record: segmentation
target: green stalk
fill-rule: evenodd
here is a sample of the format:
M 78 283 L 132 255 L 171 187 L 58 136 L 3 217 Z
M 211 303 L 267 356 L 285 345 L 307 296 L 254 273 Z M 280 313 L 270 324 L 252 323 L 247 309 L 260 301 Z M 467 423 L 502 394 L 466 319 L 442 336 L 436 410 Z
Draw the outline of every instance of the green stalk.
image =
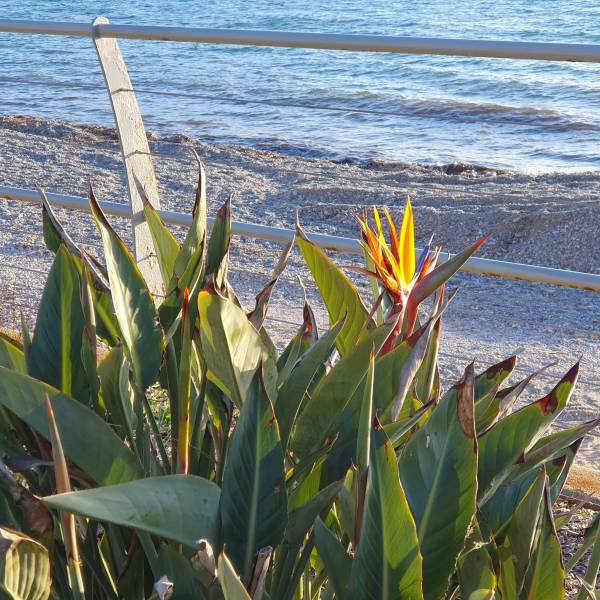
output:
M 84 586 L 76 534 L 74 514 L 61 512 L 61 518 L 64 542 L 67 558 L 67 564 L 71 589 L 74 600 L 85 600 Z M 71 491 L 69 476 L 65 457 L 55 417 L 49 395 L 45 393 L 45 401 L 49 425 L 55 474 L 56 485 L 58 493 L 66 493 Z
M 191 345 L 192 339 L 191 330 L 193 322 L 193 310 L 190 312 L 189 301 L 189 290 L 185 288 L 183 294 L 182 331 L 182 342 L 179 375 L 178 396 L 177 445 L 177 473 L 187 474 L 189 466 L 190 415 L 191 368 Z
M 301 576 L 304 572 L 314 546 L 314 537 L 311 535 L 305 544 L 299 559 L 286 587 L 285 592 L 281 597 L 284 600 L 292 600 L 295 592 L 298 588 Z M 286 579 L 282 579 L 282 583 L 285 583 Z M 278 594 L 276 597 L 280 597 Z
M 83 333 L 82 354 L 82 361 L 89 382 L 90 390 L 90 406 L 94 411 L 102 416 L 98 401 L 100 385 L 97 372 L 97 351 L 96 328 L 96 318 L 89 274 L 89 267 L 86 259 L 83 257 L 82 265 L 81 290 L 80 288 L 82 306 L 85 317 L 85 324 Z
M 178 408 L 179 390 L 178 385 L 179 377 L 175 345 L 172 338 L 170 339 L 165 350 L 165 361 L 170 409 L 172 440 L 172 470 L 176 472 L 177 464 L 177 459 L 176 450 L 178 446 L 177 433 L 177 427 L 174 426 L 178 421 Z

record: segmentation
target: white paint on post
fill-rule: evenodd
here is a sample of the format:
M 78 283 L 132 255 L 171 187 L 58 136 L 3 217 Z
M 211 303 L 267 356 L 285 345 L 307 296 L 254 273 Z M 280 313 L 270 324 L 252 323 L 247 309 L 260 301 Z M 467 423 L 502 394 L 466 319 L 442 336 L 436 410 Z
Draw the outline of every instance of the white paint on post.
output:
M 144 218 L 144 205 L 136 184 L 136 179 L 141 183 L 148 198 L 157 211 L 160 207 L 157 182 L 144 126 L 130 78 L 116 39 L 101 38 L 96 35 L 98 25 L 108 24 L 109 20 L 104 17 L 97 17 L 92 24 L 93 40 L 102 69 L 113 112 L 121 147 L 126 176 L 127 187 L 130 200 L 130 210 L 136 261 L 151 291 L 157 298 L 164 295 L 162 280 L 150 233 Z

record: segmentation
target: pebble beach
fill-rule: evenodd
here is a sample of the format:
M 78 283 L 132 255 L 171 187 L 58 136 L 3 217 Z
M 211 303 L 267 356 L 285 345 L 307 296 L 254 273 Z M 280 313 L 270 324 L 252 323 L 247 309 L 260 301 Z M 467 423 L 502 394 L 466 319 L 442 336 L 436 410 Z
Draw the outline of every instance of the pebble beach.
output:
M 424 165 L 393 162 L 309 158 L 233 144 L 208 144 L 182 135 L 163 137 L 148 133 L 164 209 L 190 212 L 197 175 L 192 146 L 206 165 L 210 214 L 232 193 L 234 219 L 292 229 L 297 214 L 305 230 L 352 237 L 357 235 L 354 217 L 364 206 L 387 206 L 394 215 L 399 215 L 408 194 L 413 202 L 418 245 L 431 236 L 447 250 L 457 251 L 487 232 L 492 237 L 478 255 L 503 260 L 600 273 L 600 172 L 529 175 L 468 164 Z M 532 382 L 532 389 L 523 402 L 544 395 L 575 361 L 582 360 L 579 387 L 558 424 L 564 426 L 598 417 L 600 410 L 600 301 L 595 293 L 460 273 L 452 280 L 461 290 L 445 316 L 441 359 L 442 379 L 448 387 L 472 359 L 479 370 L 513 354 L 519 355 L 514 381 L 543 366 L 553 364 Z M 90 179 L 100 200 L 126 202 L 121 156 L 114 129 L 24 116 L 0 116 L 0 169 L 3 185 L 84 196 Z M 17 328 L 20 310 L 32 325 L 51 257 L 43 245 L 40 206 L 0 199 L 0 326 Z M 273 296 L 268 327 L 279 345 L 288 339 L 301 317 L 303 298 L 302 281 L 324 327 L 328 319 L 298 252 L 294 251 Z M 254 296 L 268 280 L 281 248 L 261 240 L 235 239 L 233 246 L 230 279 L 242 299 L 251 307 Z M 99 239 L 89 214 L 60 210 L 60 217 L 76 241 L 101 258 Z M 596 431 L 583 445 L 578 456 L 579 465 L 596 468 L 600 451 L 600 436 Z M 128 224 L 112 219 L 124 238 L 129 242 Z M 357 258 L 331 255 L 340 266 Z M 369 282 L 350 275 L 367 294 Z

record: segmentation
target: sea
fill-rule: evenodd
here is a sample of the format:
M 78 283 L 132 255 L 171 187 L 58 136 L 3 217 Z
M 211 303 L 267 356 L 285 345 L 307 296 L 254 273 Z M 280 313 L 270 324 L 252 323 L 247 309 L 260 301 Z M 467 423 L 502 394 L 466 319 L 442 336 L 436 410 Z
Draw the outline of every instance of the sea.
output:
M 121 46 L 147 128 L 161 135 L 184 134 L 210 144 L 241 144 L 307 156 L 345 160 L 445 164 L 457 161 L 530 173 L 591 171 L 600 169 L 600 64 L 571 63 L 230 46 L 121 40 Z M 367 0 L 77 0 L 0 0 L 0 18 L 90 22 L 96 15 L 105 15 L 114 23 L 202 27 L 600 44 L 600 0 L 531 0 Z M 31 115 L 80 123 L 111 124 L 113 119 L 91 39 L 32 35 L 0 34 L 0 114 Z

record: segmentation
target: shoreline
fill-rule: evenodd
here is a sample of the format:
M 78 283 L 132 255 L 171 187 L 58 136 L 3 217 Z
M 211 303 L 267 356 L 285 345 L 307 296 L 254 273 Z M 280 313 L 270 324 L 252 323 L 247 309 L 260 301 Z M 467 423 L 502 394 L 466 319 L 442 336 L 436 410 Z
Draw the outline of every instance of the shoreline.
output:
M 354 215 L 368 205 L 388 206 L 395 216 L 401 212 L 407 193 L 413 202 L 418 243 L 435 233 L 435 240 L 448 250 L 457 251 L 487 232 L 493 236 L 478 256 L 600 273 L 600 173 L 529 175 L 472 168 L 449 174 L 439 167 L 392 163 L 360 164 L 289 155 L 242 146 L 202 144 L 184 136 L 149 137 L 164 209 L 190 212 L 197 178 L 195 161 L 189 147 L 193 144 L 206 166 L 210 214 L 233 192 L 234 219 L 292 228 L 298 211 L 304 229 L 352 237 L 357 235 Z M 596 293 L 461 274 L 453 279 L 462 289 L 445 316 L 441 358 L 444 384 L 453 383 L 467 363 L 476 357 L 478 371 L 516 352 L 520 355 L 515 379 L 557 359 L 558 363 L 535 381 L 528 401 L 547 392 L 564 372 L 583 354 L 581 378 L 578 390 L 560 422 L 562 426 L 597 417 L 600 410 L 600 315 Z M 85 126 L 28 117 L 0 117 L 0 167 L 2 185 L 30 188 L 40 187 L 60 193 L 84 196 L 90 176 L 100 200 L 126 201 L 120 151 L 114 129 L 91 125 Z M 36 206 L 2 200 L 0 204 L 0 274 L 4 299 L 0 313 L 0 325 L 15 326 L 21 306 L 32 322 L 50 255 L 44 250 L 40 209 Z M 269 327 L 278 343 L 290 335 L 301 316 L 302 292 L 296 277 L 302 277 L 321 324 L 327 321 L 300 256 L 295 251 L 273 296 Z M 232 283 L 248 307 L 276 264 L 280 246 L 238 237 L 232 247 Z M 68 231 L 94 255 L 101 255 L 97 233 L 89 214 L 58 211 Z M 600 451 L 600 435 L 596 434 L 581 448 L 577 463 L 595 469 Z M 128 224 L 114 220 L 127 241 L 129 234 Z M 348 257 L 332 255 L 337 264 L 348 264 Z M 24 265 L 31 271 L 17 270 Z

